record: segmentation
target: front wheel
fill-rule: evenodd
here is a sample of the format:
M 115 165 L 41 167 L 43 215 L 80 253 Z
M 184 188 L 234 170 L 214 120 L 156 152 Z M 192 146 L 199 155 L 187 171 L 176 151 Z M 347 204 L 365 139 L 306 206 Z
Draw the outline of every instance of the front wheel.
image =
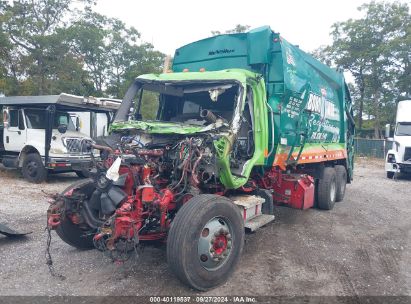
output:
M 46 180 L 47 178 L 47 173 L 48 173 L 45 167 L 44 166 L 41 156 L 37 153 L 30 153 L 24 158 L 22 168 L 22 173 L 24 177 L 24 178 L 33 183 L 40 183 Z
M 79 171 L 75 171 L 76 175 L 80 178 L 90 178 L 91 174 L 90 176 L 90 171 L 87 169 L 83 169 Z
M 392 179 L 394 176 L 395 172 L 393 172 L 387 171 L 386 174 L 387 178 L 388 178 Z
M 181 281 L 198 290 L 208 290 L 224 283 L 233 272 L 240 258 L 244 242 L 244 223 L 238 208 L 227 198 L 215 195 L 199 195 L 192 198 L 181 207 L 172 223 L 168 236 L 167 245 L 167 260 L 171 269 Z
M 88 249 L 93 249 L 94 247 L 93 239 L 95 231 L 90 227 L 85 228 L 87 229 L 82 228 L 78 225 L 74 224 L 68 216 L 64 212 L 60 224 L 57 226 L 56 231 L 57 235 L 66 243 L 76 248 L 85 250 Z M 81 181 L 74 184 L 65 189 L 62 193 L 62 195 L 66 194 L 67 192 L 75 190 L 84 194 L 88 197 L 90 197 L 95 188 L 93 181 L 90 179 L 86 179 L 88 180 Z

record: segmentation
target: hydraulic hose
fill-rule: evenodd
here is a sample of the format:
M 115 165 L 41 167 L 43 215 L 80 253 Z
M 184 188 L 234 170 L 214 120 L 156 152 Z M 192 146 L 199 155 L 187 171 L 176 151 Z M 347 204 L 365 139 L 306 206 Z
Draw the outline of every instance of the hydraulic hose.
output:
M 105 221 L 103 221 L 95 217 L 90 209 L 90 208 L 88 205 L 88 201 L 84 201 L 83 203 L 83 207 L 81 213 L 85 220 L 88 225 L 93 228 L 98 228 L 104 225 Z

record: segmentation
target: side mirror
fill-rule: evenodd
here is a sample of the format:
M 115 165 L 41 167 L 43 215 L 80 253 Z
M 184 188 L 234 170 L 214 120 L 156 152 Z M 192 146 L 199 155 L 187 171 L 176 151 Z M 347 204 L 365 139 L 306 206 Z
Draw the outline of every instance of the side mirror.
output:
M 60 124 L 57 129 L 58 129 L 58 131 L 62 134 L 66 133 L 67 129 L 68 126 L 65 124 Z
M 390 136 L 390 124 L 386 124 L 385 127 L 385 138 L 389 138 Z
M 127 117 L 128 120 L 133 120 L 134 118 L 134 109 L 132 106 L 129 110 Z
M 80 119 L 77 115 L 76 120 L 76 131 L 80 131 Z

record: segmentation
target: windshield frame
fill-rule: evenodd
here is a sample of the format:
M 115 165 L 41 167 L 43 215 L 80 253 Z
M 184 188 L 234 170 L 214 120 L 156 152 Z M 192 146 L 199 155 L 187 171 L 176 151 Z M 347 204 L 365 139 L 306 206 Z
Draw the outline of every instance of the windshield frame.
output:
M 396 125 L 395 131 L 395 135 L 398 136 L 411 136 L 411 122 L 398 122 Z M 409 130 L 408 129 L 409 133 L 399 133 L 399 126 L 407 126 Z
M 25 108 L 24 111 L 24 118 L 27 129 L 34 130 L 44 130 L 47 128 L 46 123 L 46 121 L 44 121 L 44 126 L 40 128 L 33 128 L 29 119 L 27 115 L 27 112 L 32 111 L 38 111 L 44 113 L 44 119 L 46 115 L 46 111 L 44 109 L 34 108 Z M 59 114 L 57 113 L 64 114 L 68 117 L 68 121 L 67 130 L 72 131 L 76 131 L 75 125 L 74 124 L 71 118 L 70 113 L 65 111 L 57 110 L 55 114 L 52 129 L 57 129 L 59 126 L 55 124 L 57 120 L 58 115 Z
M 137 78 L 136 80 L 127 92 L 122 104 L 122 108 L 120 108 L 113 122 L 123 122 L 128 121 L 130 109 L 141 110 L 141 91 L 149 91 L 167 95 L 167 91 L 161 90 L 151 90 L 146 87 L 152 88 L 156 86 L 167 88 L 167 85 L 178 84 L 178 87 L 186 85 L 195 84 L 206 87 L 208 84 L 214 87 L 222 86 L 230 84 L 234 87 L 238 87 L 238 92 L 236 95 L 236 100 L 233 101 L 233 106 L 232 115 L 228 123 L 232 130 L 238 130 L 241 119 L 240 118 L 245 102 L 245 89 L 242 82 L 236 79 L 213 79 L 177 80 L 150 80 L 142 78 Z M 178 122 L 155 120 L 139 120 L 134 119 L 131 121 L 139 121 L 156 122 L 176 124 L 191 126 L 193 125 L 182 122 Z M 160 101 L 157 110 L 159 110 L 161 105 Z M 138 104 L 135 103 L 137 98 Z M 138 112 L 134 112 L 134 115 Z

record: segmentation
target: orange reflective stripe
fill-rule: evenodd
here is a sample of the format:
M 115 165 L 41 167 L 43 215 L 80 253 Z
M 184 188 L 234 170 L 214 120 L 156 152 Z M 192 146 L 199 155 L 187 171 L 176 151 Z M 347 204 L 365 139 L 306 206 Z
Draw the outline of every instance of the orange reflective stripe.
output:
M 315 152 L 311 151 L 302 153 L 297 164 L 322 162 L 332 160 L 343 159 L 347 158 L 347 154 L 346 150 L 330 150 L 326 151 L 322 150 L 322 151 Z M 283 153 L 276 155 L 273 165 L 278 166 L 282 169 L 285 169 L 285 163 L 288 157 L 288 153 Z M 292 157 L 296 158 L 298 156 L 298 152 L 292 153 Z

